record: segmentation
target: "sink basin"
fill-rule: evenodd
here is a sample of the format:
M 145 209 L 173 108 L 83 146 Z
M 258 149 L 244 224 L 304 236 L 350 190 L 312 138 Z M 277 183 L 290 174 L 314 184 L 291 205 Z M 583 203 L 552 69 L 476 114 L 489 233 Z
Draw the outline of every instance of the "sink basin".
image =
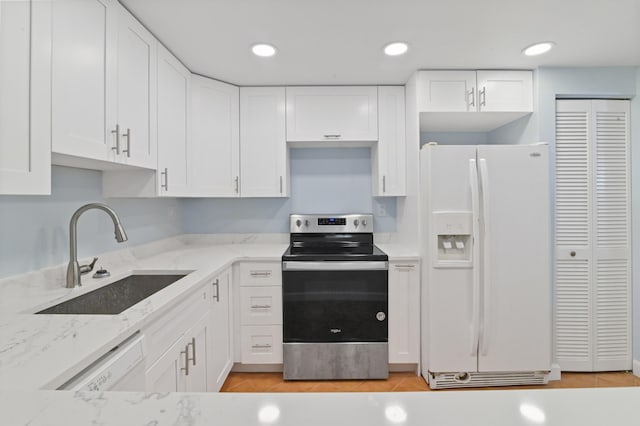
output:
M 113 315 L 118 314 L 146 298 L 184 277 L 187 274 L 177 274 L 173 275 L 131 275 L 115 282 L 90 292 L 40 311 L 35 314 L 86 314 Z

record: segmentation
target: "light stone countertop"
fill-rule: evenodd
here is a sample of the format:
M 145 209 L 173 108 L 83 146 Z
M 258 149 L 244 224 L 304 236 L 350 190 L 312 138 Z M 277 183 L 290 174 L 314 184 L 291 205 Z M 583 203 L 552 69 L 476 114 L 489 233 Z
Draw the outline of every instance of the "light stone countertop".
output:
M 303 425 L 453 425 L 502 426 L 513 425 L 588 426 L 640 424 L 640 388 L 503 390 L 446 392 L 269 394 L 143 393 L 114 392 L 94 393 L 42 390 L 59 386 L 64 379 L 72 376 L 114 345 L 176 305 L 203 280 L 215 275 L 238 260 L 278 261 L 288 244 L 282 235 L 267 237 L 246 236 L 232 237 L 186 235 L 102 255 L 100 262 L 112 272 L 112 277 L 97 282 L 85 276 L 83 288 L 71 290 L 64 288 L 64 265 L 0 280 L 0 425 L 128 425 Z M 196 271 L 121 314 L 113 316 L 36 316 L 32 312 L 116 280 L 131 271 Z M 405 261 L 420 259 L 415 252 L 398 244 L 379 244 L 392 260 Z
M 640 414 L 637 409 L 640 398 L 640 388 L 604 388 L 590 389 L 508 390 L 375 393 L 263 393 L 245 394 L 223 393 L 214 394 L 182 393 L 150 394 L 120 392 L 90 393 L 59 391 L 0 392 L 0 409 L 3 425 L 59 426 L 83 426 L 87 425 L 120 426 L 153 425 L 157 426 L 242 425 L 321 426 L 433 425 L 468 426 L 604 426 L 637 426 L 640 422 Z
M 0 381 L 0 390 L 55 389 L 119 343 L 175 306 L 205 280 L 210 279 L 237 261 L 279 261 L 288 245 L 288 236 L 284 234 L 266 235 L 185 235 L 100 255 L 99 263 L 111 272 L 111 277 L 95 280 L 89 274 L 82 277 L 83 287 L 66 289 L 64 283 L 66 264 L 0 280 Z M 190 274 L 118 315 L 32 315 L 37 311 L 111 283 L 132 273 L 148 271 L 163 273 L 186 272 Z M 397 251 L 399 260 L 405 260 L 408 252 L 400 246 L 388 244 L 384 249 L 393 260 Z

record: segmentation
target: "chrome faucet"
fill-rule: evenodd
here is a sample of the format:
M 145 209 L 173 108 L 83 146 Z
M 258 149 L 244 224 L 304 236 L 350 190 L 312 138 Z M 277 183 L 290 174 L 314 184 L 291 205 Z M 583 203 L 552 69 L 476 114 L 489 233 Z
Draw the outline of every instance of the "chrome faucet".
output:
M 94 257 L 92 262 L 88 265 L 84 265 L 80 266 L 77 259 L 77 222 L 79 218 L 85 211 L 93 209 L 98 209 L 107 213 L 113 221 L 116 241 L 120 243 L 128 240 L 128 238 L 124 229 L 115 211 L 105 204 L 99 203 L 90 203 L 79 208 L 72 216 L 70 222 L 70 259 L 67 270 L 66 285 L 67 288 L 73 288 L 81 285 L 81 276 L 92 271 L 97 259 Z

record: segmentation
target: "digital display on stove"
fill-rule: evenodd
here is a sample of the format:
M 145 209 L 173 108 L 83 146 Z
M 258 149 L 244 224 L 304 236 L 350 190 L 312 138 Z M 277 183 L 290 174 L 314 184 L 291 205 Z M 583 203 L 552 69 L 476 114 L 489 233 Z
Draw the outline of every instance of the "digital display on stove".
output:
M 326 225 L 346 225 L 346 218 L 318 218 L 318 224 L 319 226 Z

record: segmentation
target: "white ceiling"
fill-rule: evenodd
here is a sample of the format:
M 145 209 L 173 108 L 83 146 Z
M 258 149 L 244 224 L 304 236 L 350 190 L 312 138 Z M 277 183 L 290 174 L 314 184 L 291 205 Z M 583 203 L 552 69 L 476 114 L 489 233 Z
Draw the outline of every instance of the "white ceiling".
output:
M 194 72 L 239 85 L 350 84 L 404 84 L 415 69 L 436 68 L 534 68 L 541 66 L 640 66 L 640 0 L 306 0 L 121 0 L 156 36 Z M 520 53 L 522 48 L 536 41 L 555 40 L 557 47 L 546 55 L 529 59 Z M 411 51 L 400 57 L 387 57 L 381 52 L 385 43 L 398 40 L 408 41 Z M 278 47 L 279 53 L 273 58 L 256 58 L 250 51 L 250 45 L 265 41 Z

